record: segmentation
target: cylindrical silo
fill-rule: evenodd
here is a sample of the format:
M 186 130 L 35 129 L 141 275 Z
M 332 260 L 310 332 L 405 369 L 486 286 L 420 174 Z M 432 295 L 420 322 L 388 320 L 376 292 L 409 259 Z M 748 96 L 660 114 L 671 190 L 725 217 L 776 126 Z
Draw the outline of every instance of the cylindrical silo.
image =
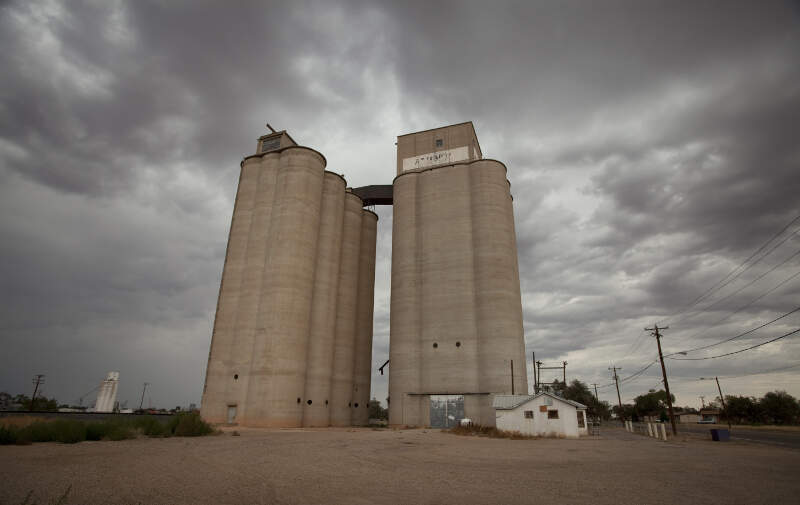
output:
M 476 329 L 474 268 L 473 259 L 473 216 L 471 208 L 470 170 L 464 165 L 453 165 L 419 173 L 418 204 L 422 240 L 419 255 L 422 296 L 419 300 L 422 317 L 421 324 L 422 390 L 437 394 L 457 394 L 479 392 L 478 356 L 479 344 Z
M 345 206 L 343 224 L 341 260 L 339 275 L 336 316 L 333 370 L 331 377 L 330 419 L 331 426 L 349 426 L 351 422 L 353 377 L 358 290 L 358 283 L 361 233 L 362 229 L 362 200 L 348 191 L 345 196 Z
M 391 272 L 389 394 L 389 422 L 393 425 L 421 425 L 422 397 L 408 393 L 421 393 L 420 305 L 421 291 L 420 264 L 416 257 L 421 235 L 417 210 L 418 173 L 410 173 L 395 179 L 393 186 L 392 257 Z
M 301 147 L 289 147 L 280 151 L 280 164 L 275 187 L 276 195 L 273 206 L 265 264 L 262 295 L 258 315 L 252 366 L 247 394 L 246 424 L 253 426 L 274 426 L 289 427 L 302 425 L 302 399 L 304 395 L 313 285 L 316 261 L 325 161 L 317 151 Z
M 372 354 L 373 320 L 376 251 L 377 226 L 378 216 L 371 211 L 363 210 L 362 215 L 360 245 L 359 253 L 356 328 L 356 335 L 354 349 L 354 368 L 352 402 L 352 425 L 367 425 L 369 420 L 368 405 L 370 397 Z
M 305 389 L 303 397 L 303 426 L 312 427 L 321 427 L 328 426 L 330 422 L 330 409 L 331 375 L 333 366 L 338 286 L 342 244 L 342 229 L 344 214 L 346 181 L 340 176 L 330 172 L 325 172 L 321 212 L 314 282 Z
M 480 384 L 483 391 L 508 394 L 512 393 L 511 361 L 514 360 L 514 393 L 527 395 L 527 383 L 522 314 L 511 196 L 504 166 L 495 160 L 481 160 L 471 164 L 475 246 L 475 260 L 478 331 L 481 341 Z
M 242 277 L 238 295 L 236 319 L 231 357 L 229 364 L 228 375 L 225 379 L 228 386 L 228 405 L 237 405 L 236 417 L 240 419 L 246 418 L 247 407 L 246 403 L 247 389 L 251 376 L 252 354 L 256 333 L 258 311 L 261 298 L 265 264 L 264 260 L 269 240 L 271 217 L 275 195 L 275 185 L 280 163 L 280 154 L 271 154 L 260 158 L 253 159 L 258 165 L 257 188 L 250 223 L 249 239 L 247 245 L 244 269 L 246 273 Z
M 251 224 L 260 173 L 260 159 L 252 158 L 242 163 L 229 234 L 218 300 L 201 406 L 203 418 L 212 423 L 223 423 L 228 421 L 228 406 L 237 404 L 236 398 L 228 396 L 229 381 L 233 381 L 234 372 L 230 366 L 235 349 L 234 337 L 240 289 L 244 275 Z

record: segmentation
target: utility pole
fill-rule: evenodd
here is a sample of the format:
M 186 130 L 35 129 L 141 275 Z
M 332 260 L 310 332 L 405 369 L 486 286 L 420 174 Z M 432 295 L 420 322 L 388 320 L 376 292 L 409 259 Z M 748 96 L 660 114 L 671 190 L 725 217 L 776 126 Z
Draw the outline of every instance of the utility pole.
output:
M 616 386 L 618 397 L 618 403 L 619 405 L 621 422 L 625 425 L 625 420 L 623 407 L 621 402 L 621 398 L 619 388 L 619 383 L 618 379 L 617 370 L 622 370 L 622 368 L 612 367 L 608 370 L 613 370 L 613 374 Z
M 537 380 L 536 367 L 535 352 L 532 351 L 533 376 L 534 382 L 534 394 L 538 393 L 538 384 Z
M 45 375 L 41 374 L 37 374 L 32 381 L 34 385 L 34 391 L 31 400 L 30 410 L 34 410 L 35 400 L 40 385 L 44 383 L 44 379 Z
M 512 395 L 516 394 L 515 393 L 514 375 L 514 371 L 513 360 L 510 360 L 511 376 L 511 387 Z
M 723 411 L 727 410 L 723 394 L 722 393 L 719 381 L 717 376 L 714 377 L 714 378 L 718 387 L 719 394 L 723 409 Z M 730 431 L 732 428 L 730 420 L 730 416 L 726 415 L 727 425 L 728 423 L 729 429 Z M 701 378 L 701 380 L 710 380 L 710 378 Z
M 537 383 L 541 389 L 541 380 L 540 373 L 541 369 L 542 361 L 537 361 L 536 364 L 536 369 L 535 369 L 537 377 Z
M 566 371 L 567 361 L 563 361 L 563 381 L 566 388 Z
M 598 394 L 597 392 L 597 388 L 598 384 L 594 383 L 593 382 L 592 386 L 594 386 L 596 400 L 600 401 L 599 400 Z
M 143 390 L 140 402 L 139 410 L 141 410 L 142 409 L 144 397 L 146 389 L 149 384 L 150 383 L 145 382 L 143 385 Z
M 669 386 L 660 343 L 661 333 L 658 331 L 670 328 L 668 327 L 659 328 L 656 323 L 653 328 L 645 328 L 645 331 L 652 331 L 657 341 L 660 363 L 661 365 L 667 400 L 669 415 L 674 436 L 677 436 L 677 430 Z

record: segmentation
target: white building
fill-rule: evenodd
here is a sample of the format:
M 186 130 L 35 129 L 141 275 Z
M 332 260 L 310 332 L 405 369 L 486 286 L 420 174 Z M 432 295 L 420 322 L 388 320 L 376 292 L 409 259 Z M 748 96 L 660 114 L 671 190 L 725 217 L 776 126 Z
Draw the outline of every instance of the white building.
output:
M 119 377 L 119 372 L 109 372 L 106 379 L 101 384 L 99 388 L 94 411 L 97 412 L 113 412 L 116 400 Z
M 577 402 L 571 401 L 549 393 L 543 392 L 534 395 L 495 395 L 493 403 L 495 413 L 497 430 L 514 431 L 529 435 L 576 438 L 582 435 L 588 435 L 588 431 L 586 411 L 587 407 Z

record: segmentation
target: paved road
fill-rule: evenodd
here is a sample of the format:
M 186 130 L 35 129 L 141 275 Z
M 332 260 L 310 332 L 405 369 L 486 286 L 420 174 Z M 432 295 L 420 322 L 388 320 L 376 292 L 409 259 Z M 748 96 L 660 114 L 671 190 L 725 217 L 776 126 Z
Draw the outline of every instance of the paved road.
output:
M 773 430 L 768 428 L 756 429 L 751 428 L 734 426 L 731 430 L 731 439 L 735 440 L 800 449 L 800 430 L 794 431 Z M 702 433 L 710 435 L 709 429 L 718 428 L 728 429 L 727 425 L 702 425 L 678 424 L 678 432 Z

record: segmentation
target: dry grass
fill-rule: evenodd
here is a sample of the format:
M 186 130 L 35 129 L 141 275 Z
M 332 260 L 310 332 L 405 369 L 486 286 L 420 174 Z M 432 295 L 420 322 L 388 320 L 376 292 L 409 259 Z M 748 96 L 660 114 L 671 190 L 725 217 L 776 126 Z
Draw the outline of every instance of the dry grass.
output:
M 477 425 L 472 425 L 468 426 L 456 426 L 446 431 L 461 436 L 478 436 L 492 438 L 509 439 L 514 440 L 537 439 L 542 437 L 523 434 L 517 431 L 510 431 L 498 430 L 497 428 Z
M 0 418 L 0 426 L 10 428 L 23 428 L 37 422 L 45 422 L 50 420 L 47 418 L 32 416 L 10 416 L 6 417 Z

